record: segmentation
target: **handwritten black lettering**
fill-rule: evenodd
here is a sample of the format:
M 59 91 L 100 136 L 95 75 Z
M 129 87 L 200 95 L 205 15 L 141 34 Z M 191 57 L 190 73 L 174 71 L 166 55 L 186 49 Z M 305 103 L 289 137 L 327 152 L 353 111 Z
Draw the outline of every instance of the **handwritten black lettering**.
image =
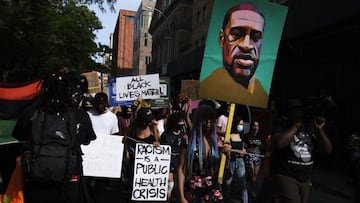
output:
M 136 150 L 139 155 L 146 155 L 153 154 L 157 155 L 166 154 L 171 154 L 170 146 L 165 145 L 158 147 L 151 145 L 137 145 L 137 150 Z
M 136 98 L 140 96 L 140 92 L 136 90 L 134 91 L 132 91 L 119 93 L 119 95 L 118 95 L 120 99 L 127 99 L 132 100 L 130 99 Z
M 149 96 L 160 95 L 160 91 L 159 89 L 151 88 L 146 90 L 141 91 L 142 95 Z
M 167 182 L 167 178 L 145 178 L 141 177 L 139 178 L 135 178 L 134 185 L 134 187 L 145 187 L 149 186 L 154 187 L 165 187 Z
M 133 83 L 133 82 L 127 84 L 127 88 L 128 90 L 133 89 L 140 89 L 144 88 L 151 87 L 151 81 L 140 81 L 142 82 L 137 82 Z
M 148 164 L 146 165 L 141 163 L 137 163 L 135 169 L 135 173 L 138 174 L 141 170 L 143 174 L 150 174 L 154 175 L 159 174 L 166 174 L 168 171 L 168 166 L 166 166 L 159 164 Z
M 141 199 L 145 200 L 149 198 L 154 198 L 156 197 L 161 198 L 165 198 L 166 196 L 166 190 L 163 188 L 149 188 L 147 189 L 135 189 L 132 194 L 133 198 L 137 199 Z
M 138 77 L 133 77 L 131 80 L 131 82 L 139 82 L 145 80 L 141 78 L 143 77 L 140 76 Z

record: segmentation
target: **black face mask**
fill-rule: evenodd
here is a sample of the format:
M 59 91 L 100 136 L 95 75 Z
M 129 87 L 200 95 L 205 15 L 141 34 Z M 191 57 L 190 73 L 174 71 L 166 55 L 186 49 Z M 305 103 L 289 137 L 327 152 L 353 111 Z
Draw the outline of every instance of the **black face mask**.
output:
M 183 124 L 178 124 L 177 127 L 178 130 L 183 130 L 185 127 L 185 125 Z
M 106 112 L 106 105 L 102 104 L 98 104 L 96 103 L 94 107 L 97 112 L 97 113 L 102 114 Z
M 83 109 L 86 111 L 88 111 L 93 108 L 91 107 L 85 107 L 87 106 L 83 107 Z
M 125 113 L 123 117 L 127 119 L 130 118 L 131 118 L 132 114 L 133 113 Z

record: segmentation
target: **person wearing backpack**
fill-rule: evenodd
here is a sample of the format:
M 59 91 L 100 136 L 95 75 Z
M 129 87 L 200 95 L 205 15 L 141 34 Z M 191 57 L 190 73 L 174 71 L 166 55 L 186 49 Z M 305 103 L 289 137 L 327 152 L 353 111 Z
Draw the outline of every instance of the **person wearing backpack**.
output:
M 23 189 L 25 203 L 76 203 L 87 202 L 84 197 L 84 188 L 82 182 L 82 175 L 81 144 L 88 144 L 96 138 L 89 116 L 85 111 L 78 109 L 76 103 L 72 97 L 76 85 L 65 72 L 56 72 L 48 74 L 44 77 L 37 106 L 28 112 L 24 112 L 17 122 L 12 134 L 14 138 L 24 142 L 21 164 L 25 174 L 24 191 Z

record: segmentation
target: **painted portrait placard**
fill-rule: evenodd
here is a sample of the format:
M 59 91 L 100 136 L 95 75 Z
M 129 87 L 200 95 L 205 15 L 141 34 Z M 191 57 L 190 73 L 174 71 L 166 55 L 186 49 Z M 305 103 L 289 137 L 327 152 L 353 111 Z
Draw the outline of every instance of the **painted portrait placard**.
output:
M 203 98 L 209 98 L 251 106 L 265 108 L 267 107 L 268 100 L 277 53 L 287 12 L 287 7 L 272 3 L 259 0 L 243 1 L 245 0 L 230 0 L 226 1 L 218 0 L 214 0 L 213 7 L 200 75 L 199 95 Z

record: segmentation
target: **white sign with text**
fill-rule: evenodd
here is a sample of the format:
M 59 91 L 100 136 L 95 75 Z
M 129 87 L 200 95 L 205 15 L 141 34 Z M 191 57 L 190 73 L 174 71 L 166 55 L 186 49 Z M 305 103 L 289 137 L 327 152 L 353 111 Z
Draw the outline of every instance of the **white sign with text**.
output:
M 123 77 L 117 77 L 116 80 L 116 100 L 119 101 L 124 101 L 135 100 L 140 96 L 142 96 L 144 100 L 145 99 L 156 99 L 160 97 L 159 80 L 159 74 L 151 74 L 147 75 L 143 75 Z
M 121 174 L 123 155 L 124 145 L 122 142 L 124 136 L 112 135 L 97 135 L 97 138 L 88 145 L 82 145 L 81 148 L 84 154 L 82 157 L 83 159 L 83 170 L 84 176 L 103 177 L 116 178 L 120 178 Z
M 161 145 L 157 147 L 151 144 L 137 143 L 135 151 L 134 176 L 133 183 L 132 200 L 145 201 L 166 201 L 167 197 L 168 182 L 168 178 L 170 169 L 171 149 L 170 145 Z

